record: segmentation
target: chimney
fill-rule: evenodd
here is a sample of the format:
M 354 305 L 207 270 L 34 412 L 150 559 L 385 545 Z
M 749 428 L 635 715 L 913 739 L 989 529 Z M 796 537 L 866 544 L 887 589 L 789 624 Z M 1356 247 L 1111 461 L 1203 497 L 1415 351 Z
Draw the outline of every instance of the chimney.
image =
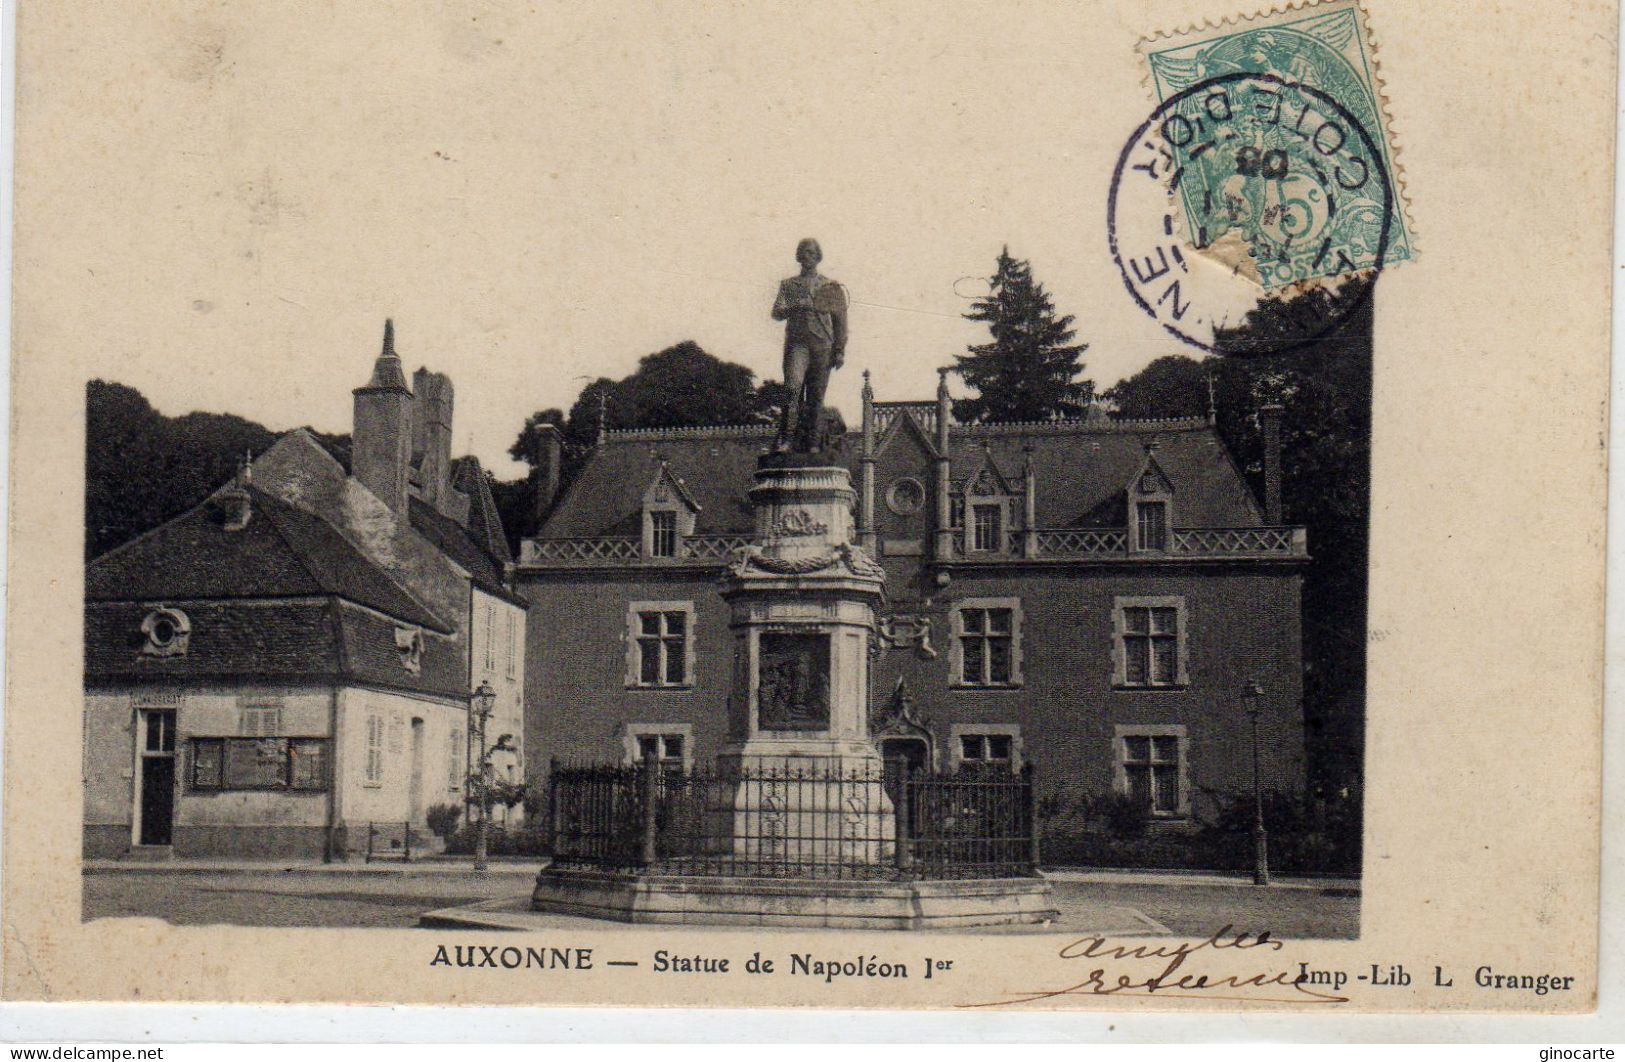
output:
M 559 488 L 561 472 L 561 435 L 553 424 L 541 424 L 536 426 L 537 438 L 532 475 L 536 485 L 534 517 L 537 530 L 553 504 Z
M 412 393 L 407 387 L 400 360 L 395 351 L 392 320 L 386 320 L 382 347 L 368 384 L 354 390 L 354 406 L 351 474 L 396 513 L 405 513 L 407 504 L 408 471 L 412 446 Z
M 935 482 L 936 504 L 936 524 L 933 556 L 939 562 L 953 559 L 953 532 L 951 526 L 949 427 L 952 409 L 947 380 L 951 367 L 938 368 L 936 443 L 938 449 Z
M 1280 450 L 1280 425 L 1283 407 L 1277 404 L 1263 406 L 1259 411 L 1259 419 L 1263 438 L 1264 500 L 1265 518 L 1268 525 L 1277 526 L 1282 523 L 1282 480 Z
M 412 455 L 420 470 L 419 490 L 424 500 L 442 512 L 447 512 L 450 501 L 452 464 L 451 456 L 454 390 L 449 376 L 420 367 L 413 376 L 414 402 L 412 420 Z
M 221 520 L 222 529 L 230 533 L 240 532 L 248 526 L 252 517 L 252 507 L 251 496 L 248 490 L 252 477 L 251 462 L 253 457 L 249 453 L 240 464 L 238 471 L 231 483 L 215 497 L 214 508 Z

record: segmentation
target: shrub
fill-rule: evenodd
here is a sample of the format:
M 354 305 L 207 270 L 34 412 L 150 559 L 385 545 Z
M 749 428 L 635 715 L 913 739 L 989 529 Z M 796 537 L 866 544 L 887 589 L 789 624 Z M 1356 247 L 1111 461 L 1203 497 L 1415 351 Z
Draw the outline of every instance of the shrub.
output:
M 540 857 L 548 855 L 546 834 L 523 823 L 510 828 L 493 822 L 488 828 L 487 841 L 487 853 L 491 856 L 533 856 Z M 471 823 L 457 830 L 447 843 L 446 854 L 469 855 L 474 853 L 477 844 L 478 828 L 477 823 Z
M 426 820 L 429 830 L 449 844 L 461 823 L 462 810 L 458 805 L 448 804 L 436 804 L 427 809 Z

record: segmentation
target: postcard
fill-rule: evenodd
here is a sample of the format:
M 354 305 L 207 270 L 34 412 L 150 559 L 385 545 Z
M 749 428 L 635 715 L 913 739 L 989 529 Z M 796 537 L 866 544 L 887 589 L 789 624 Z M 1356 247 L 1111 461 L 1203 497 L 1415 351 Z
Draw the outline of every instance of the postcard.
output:
M 1591 1012 L 1597 1001 L 1604 528 L 1617 7 L 1600 2 L 1473 7 L 1384 0 L 820 4 L 221 3 L 22 2 L 18 24 L 14 360 L 4 794 L 4 997 L 15 1000 L 1336 1012 Z

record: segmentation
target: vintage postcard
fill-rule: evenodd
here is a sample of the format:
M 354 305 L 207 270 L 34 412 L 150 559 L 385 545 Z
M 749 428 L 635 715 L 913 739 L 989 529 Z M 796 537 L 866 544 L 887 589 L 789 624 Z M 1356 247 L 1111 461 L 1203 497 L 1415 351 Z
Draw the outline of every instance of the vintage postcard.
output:
M 1474 8 L 1394 0 L 689 5 L 22 0 L 18 20 L 15 301 L 4 806 L 4 997 L 39 1000 L 1349 1012 L 1589 1012 L 1597 1006 L 1604 514 L 1617 7 L 1602 0 Z

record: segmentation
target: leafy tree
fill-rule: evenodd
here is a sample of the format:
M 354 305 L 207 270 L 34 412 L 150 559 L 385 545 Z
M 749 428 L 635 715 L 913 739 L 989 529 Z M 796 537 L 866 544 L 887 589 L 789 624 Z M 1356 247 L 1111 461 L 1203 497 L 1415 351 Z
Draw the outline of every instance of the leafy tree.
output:
M 1157 358 L 1136 374 L 1107 389 L 1101 396 L 1110 404 L 1115 416 L 1127 419 L 1150 419 L 1170 417 L 1204 416 L 1208 406 L 1208 385 L 1211 375 L 1206 363 L 1178 354 Z
M 988 323 L 993 342 L 969 346 L 967 355 L 958 355 L 956 371 L 979 394 L 956 403 L 955 416 L 962 421 L 1011 422 L 1037 421 L 1083 413 L 1093 397 L 1093 382 L 1077 377 L 1085 370 L 1081 358 L 1088 344 L 1072 344 L 1075 334 L 1072 315 L 1057 316 L 1052 300 L 1042 284 L 1034 280 L 1029 262 L 1013 258 L 1006 247 L 1001 251 L 987 297 L 977 300 L 964 318 Z
M 772 379 L 757 386 L 750 368 L 716 358 L 689 339 L 642 358 L 635 372 L 618 381 L 603 376 L 585 385 L 567 414 L 554 407 L 530 415 L 508 453 L 532 466 L 532 474 L 523 480 L 493 484 L 511 536 L 534 533 L 536 517 L 533 499 L 541 456 L 539 426 L 548 423 L 559 430 L 561 449 L 560 487 L 574 478 L 594 446 L 600 430 L 734 425 L 771 420 L 788 397 L 784 384 Z M 506 519 L 510 510 L 520 518 L 510 523 Z
M 262 453 L 279 437 L 262 425 L 237 416 L 196 412 L 173 418 L 158 413 L 137 389 L 100 379 L 88 382 L 86 397 L 86 559 L 94 558 L 192 508 L 229 479 L 246 453 Z M 349 437 L 311 433 L 340 459 L 349 449 Z

